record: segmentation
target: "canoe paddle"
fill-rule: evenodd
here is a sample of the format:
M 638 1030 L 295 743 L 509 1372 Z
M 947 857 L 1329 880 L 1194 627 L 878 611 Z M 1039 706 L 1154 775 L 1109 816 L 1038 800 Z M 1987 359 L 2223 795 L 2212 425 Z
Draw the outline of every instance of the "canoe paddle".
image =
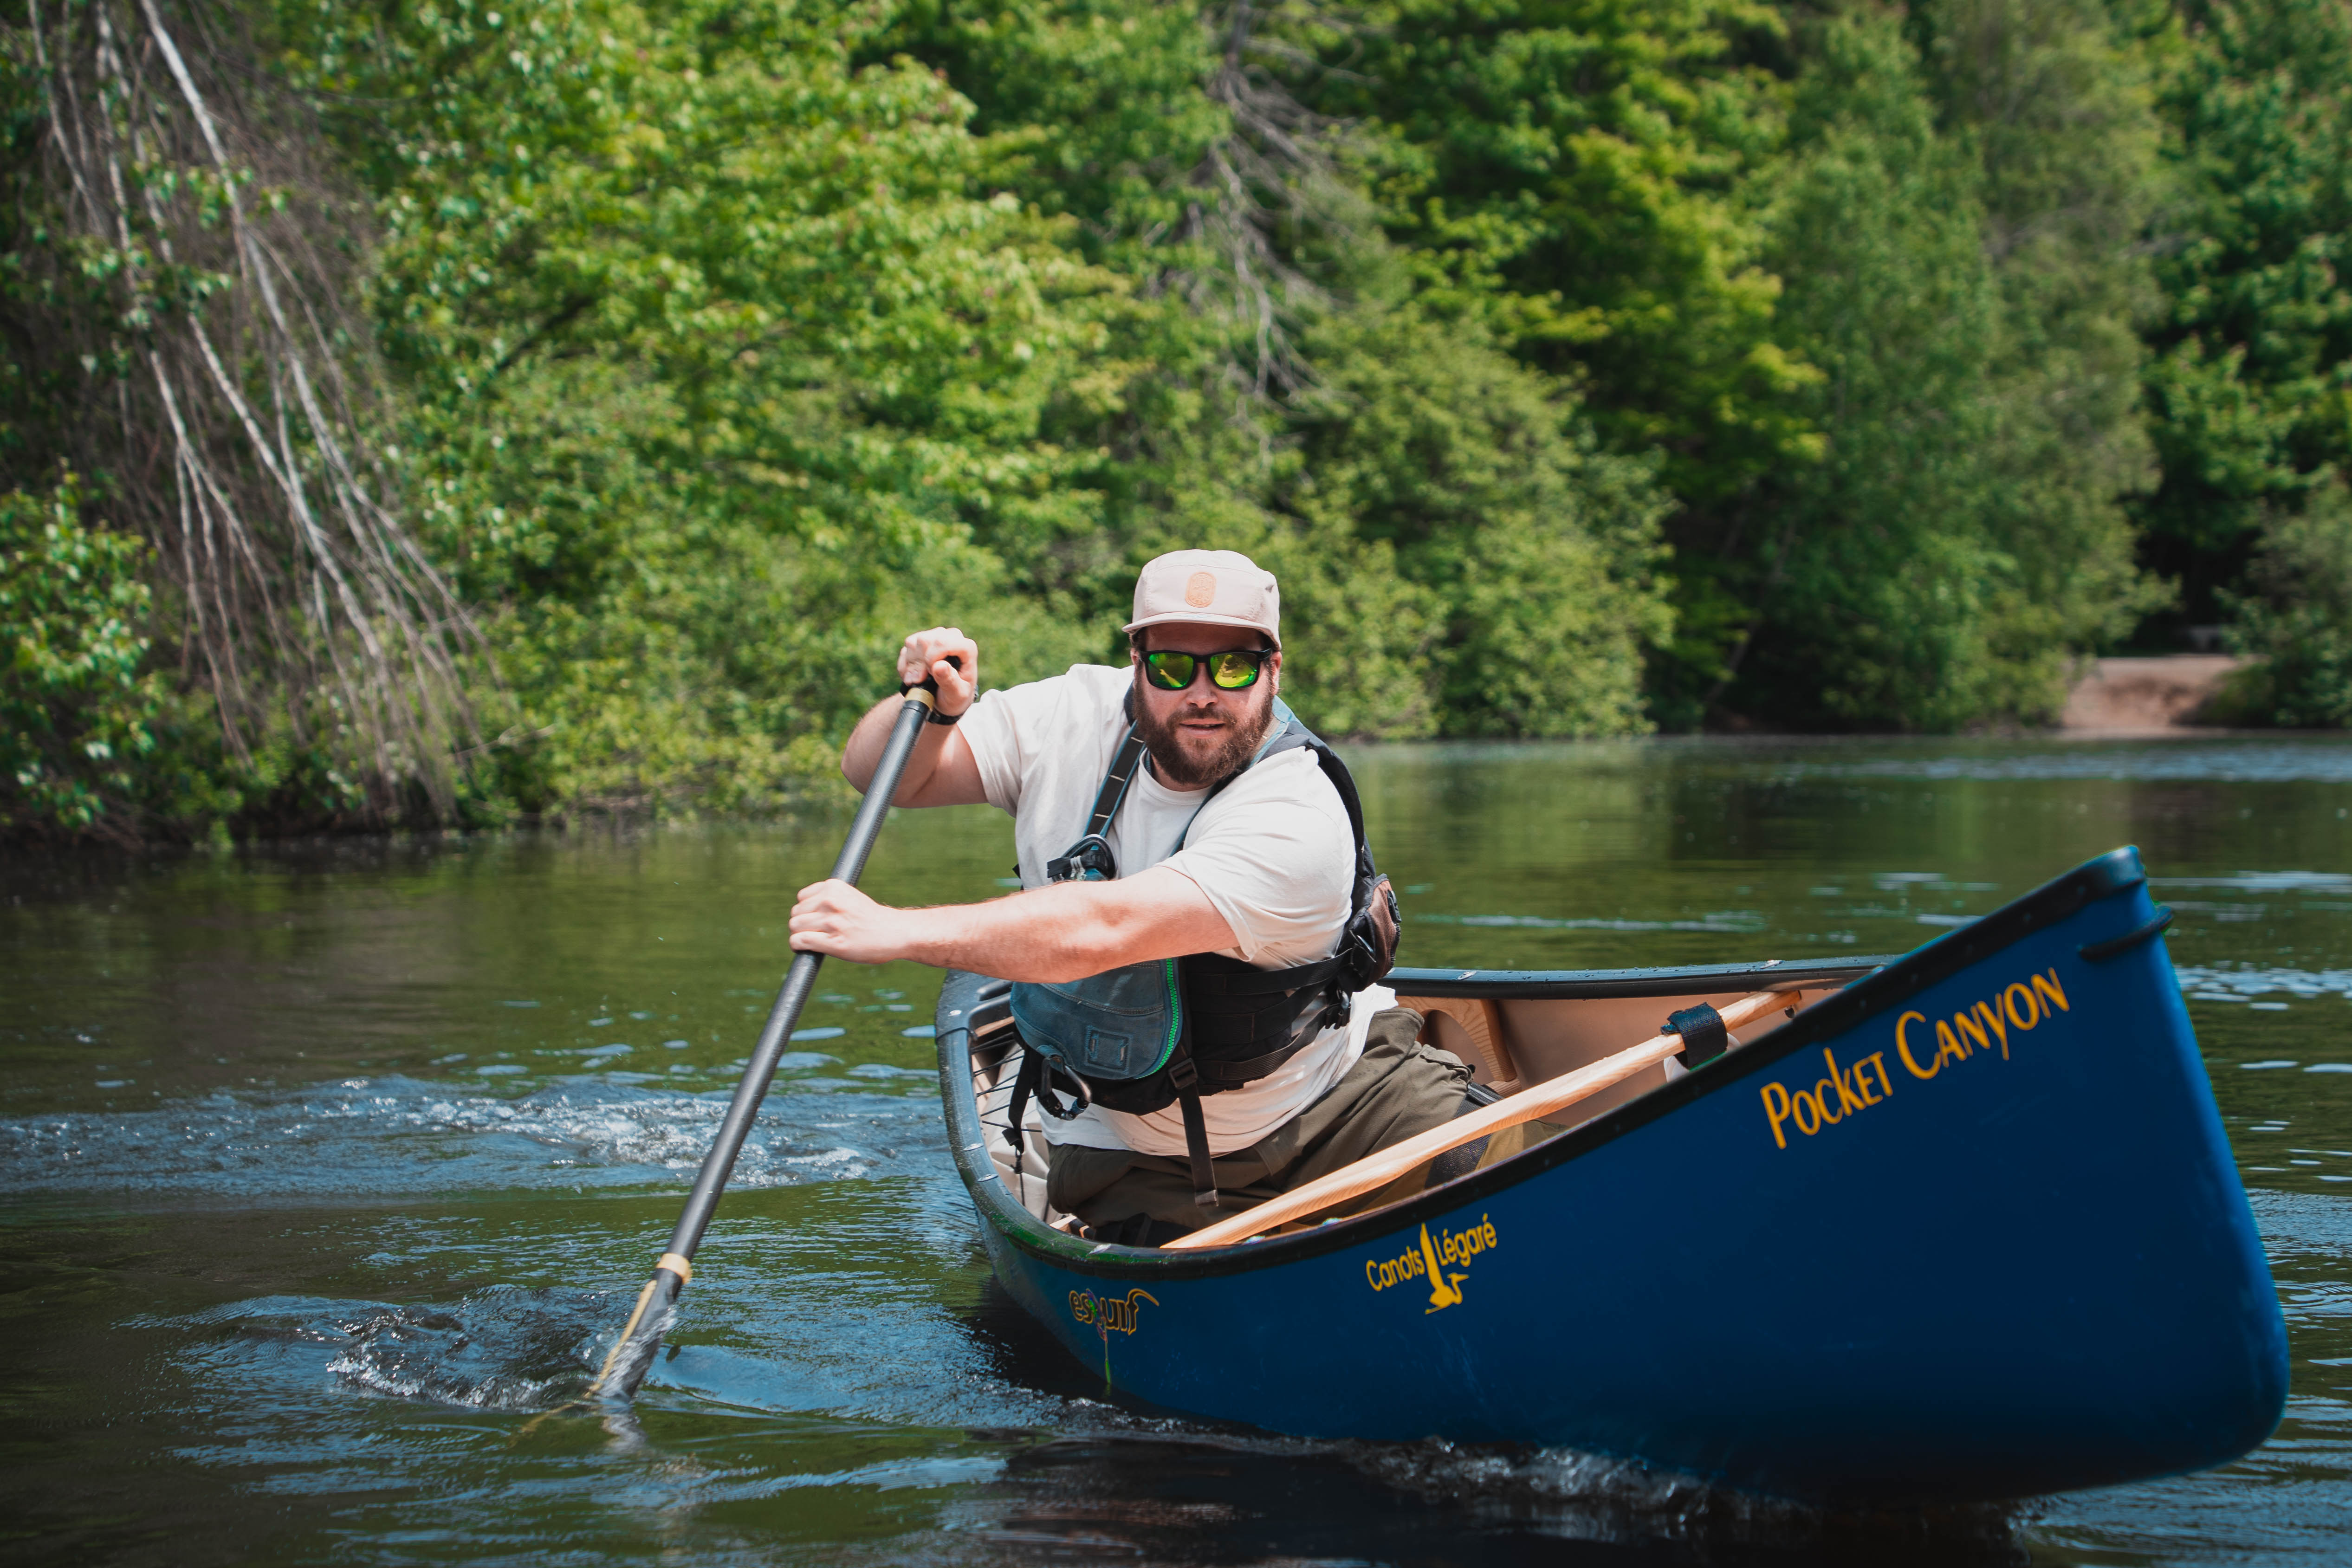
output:
M 804 951 L 794 957 L 666 1250 L 599 1373 L 583 1397 L 631 1399 L 649 1370 L 672 1307 L 692 1276 L 691 1263 L 771 1083 L 783 1049 L 811 994 L 824 954 Z M 902 708 L 831 875 L 855 886 L 864 868 L 915 744 L 937 700 L 935 679 L 907 689 Z

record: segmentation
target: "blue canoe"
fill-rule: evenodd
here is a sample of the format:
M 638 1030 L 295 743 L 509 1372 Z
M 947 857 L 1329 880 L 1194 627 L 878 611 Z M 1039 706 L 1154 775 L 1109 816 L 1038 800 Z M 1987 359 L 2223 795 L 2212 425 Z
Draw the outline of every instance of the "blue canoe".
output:
M 1091 1243 L 1048 1224 L 1039 1164 L 1016 1172 L 1002 1124 L 1013 1038 L 1001 981 L 951 973 L 940 999 L 938 1041 L 950 1140 L 1002 1283 L 1114 1391 L 1160 1406 L 1308 1436 L 1526 1442 L 1615 1454 L 1800 1500 L 1843 1503 L 1998 1500 L 2192 1470 L 2247 1453 L 2276 1426 L 2287 1389 L 2286 1340 L 2278 1304 L 2135 850 L 2118 849 L 1900 959 L 1576 973 L 1400 970 L 1391 982 L 1485 1077 L 1538 1081 L 1641 1040 L 1671 1009 L 1798 983 L 1804 1008 L 1709 1065 L 1671 1079 L 1658 1068 L 1574 1109 L 1580 1125 L 1521 1155 L 1369 1215 L 1227 1247 L 1180 1252 Z

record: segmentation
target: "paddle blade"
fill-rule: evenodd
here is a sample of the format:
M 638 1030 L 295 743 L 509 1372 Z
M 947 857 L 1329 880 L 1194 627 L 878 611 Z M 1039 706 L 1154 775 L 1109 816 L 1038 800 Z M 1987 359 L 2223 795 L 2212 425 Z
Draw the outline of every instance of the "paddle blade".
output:
M 634 1398 L 660 1348 L 664 1333 L 676 1317 L 674 1307 L 685 1282 L 678 1274 L 665 1267 L 656 1270 L 640 1293 L 631 1315 L 586 1393 L 586 1397 L 626 1401 Z

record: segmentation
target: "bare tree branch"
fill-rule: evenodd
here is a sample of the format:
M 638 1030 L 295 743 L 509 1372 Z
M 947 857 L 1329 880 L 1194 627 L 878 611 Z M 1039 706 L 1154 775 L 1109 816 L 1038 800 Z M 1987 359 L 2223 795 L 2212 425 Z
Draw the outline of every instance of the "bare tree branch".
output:
M 100 383 L 89 414 L 66 433 L 80 467 L 107 476 L 121 522 L 146 531 L 177 598 L 183 666 L 212 691 L 233 754 L 282 712 L 300 742 L 326 749 L 379 816 L 419 785 L 443 811 L 452 805 L 457 745 L 474 735 L 459 662 L 479 647 L 464 606 L 395 514 L 370 434 L 386 412 L 353 298 L 357 250 L 322 249 L 313 237 L 352 234 L 361 216 L 309 153 L 319 140 L 294 102 L 273 95 L 206 8 L 192 0 L 28 0 L 28 32 L 46 96 L 48 194 L 63 218 L 63 245 L 50 247 L 62 298 L 79 301 L 66 349 Z
M 1248 331 L 1252 347 L 1246 362 L 1234 366 L 1234 379 L 1245 405 L 1299 392 L 1313 376 L 1297 346 L 1294 328 L 1299 313 L 1328 302 L 1327 291 L 1290 260 L 1283 239 L 1315 231 L 1342 241 L 1363 221 L 1362 200 L 1340 176 L 1339 160 L 1351 129 L 1347 123 L 1312 111 L 1300 103 L 1271 60 L 1296 70 L 1314 68 L 1310 56 L 1286 41 L 1260 36 L 1265 25 L 1289 13 L 1328 22 L 1310 0 L 1231 0 L 1227 11 L 1205 13 L 1204 20 L 1223 35 L 1223 51 L 1203 90 L 1229 114 L 1232 130 L 1214 140 L 1185 180 L 1198 194 L 1172 237 L 1207 245 L 1221 263 L 1213 272 L 1190 272 L 1172 279 L 1197 309 L 1223 314 Z

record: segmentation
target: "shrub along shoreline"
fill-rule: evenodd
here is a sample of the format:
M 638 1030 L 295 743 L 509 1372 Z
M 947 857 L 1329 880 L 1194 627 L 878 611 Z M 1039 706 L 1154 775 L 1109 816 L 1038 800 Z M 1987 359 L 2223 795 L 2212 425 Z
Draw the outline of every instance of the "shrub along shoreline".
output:
M 1719 726 L 1929 731 L 2047 724 L 2083 660 L 2218 623 L 2260 671 L 2241 691 L 2251 720 L 2311 728 L 2352 724 L 2352 60 L 2345 1 L 1926 0 L 1908 7 L 1405 2 L 1145 7 L 1130 0 L 794 5 L 772 0 L 177 4 L 37 0 L 0 24 L 10 120 L 0 346 L 0 836 L 117 840 L 786 810 L 830 793 L 834 749 L 912 626 L 964 626 L 998 686 L 1112 656 L 1135 565 L 1177 544 L 1242 548 L 1281 575 L 1295 642 L 1291 700 L 1325 733 L 1369 738 L 1591 736 Z

